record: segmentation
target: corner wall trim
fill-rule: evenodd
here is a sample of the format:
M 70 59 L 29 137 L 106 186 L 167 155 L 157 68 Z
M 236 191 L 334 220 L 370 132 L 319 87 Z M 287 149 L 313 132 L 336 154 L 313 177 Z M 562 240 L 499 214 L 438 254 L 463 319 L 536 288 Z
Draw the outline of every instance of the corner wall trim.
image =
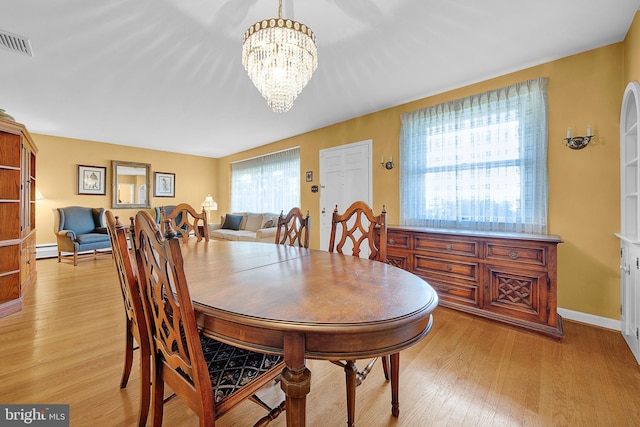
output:
M 614 330 L 621 331 L 621 324 L 620 320 L 616 320 L 608 318 L 562 308 L 558 308 L 557 312 L 565 319 L 600 327 Z

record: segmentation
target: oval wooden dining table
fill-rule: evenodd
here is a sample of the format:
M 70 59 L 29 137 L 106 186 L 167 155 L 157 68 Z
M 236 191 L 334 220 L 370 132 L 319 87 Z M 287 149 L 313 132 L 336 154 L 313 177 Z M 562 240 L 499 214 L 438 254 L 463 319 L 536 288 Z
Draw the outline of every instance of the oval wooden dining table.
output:
M 310 392 L 311 374 L 304 359 L 349 360 L 386 355 L 399 358 L 398 352 L 416 343 L 428 333 L 432 324 L 432 313 L 438 303 L 437 294 L 431 286 L 416 275 L 381 262 L 322 251 L 259 242 L 213 241 L 181 244 L 186 275 L 198 322 L 205 335 L 250 350 L 284 355 L 286 365 L 281 376 L 281 386 L 286 395 L 286 418 L 288 427 L 305 425 L 306 395 Z M 391 372 L 392 378 L 397 383 L 398 373 Z

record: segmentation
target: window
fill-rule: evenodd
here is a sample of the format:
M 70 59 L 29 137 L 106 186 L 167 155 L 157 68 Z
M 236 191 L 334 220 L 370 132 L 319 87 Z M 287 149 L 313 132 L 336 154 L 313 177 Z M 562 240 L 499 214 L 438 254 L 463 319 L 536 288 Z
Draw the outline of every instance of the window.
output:
M 283 209 L 286 213 L 291 208 L 300 205 L 300 171 L 299 148 L 292 149 L 275 153 L 238 162 L 232 164 L 231 189 L 231 211 L 236 212 L 267 212 L 280 213 Z
M 547 211 L 547 117 L 546 79 L 541 78 L 402 115 L 400 143 L 401 164 L 400 187 L 401 221 L 403 225 L 500 231 L 546 233 Z

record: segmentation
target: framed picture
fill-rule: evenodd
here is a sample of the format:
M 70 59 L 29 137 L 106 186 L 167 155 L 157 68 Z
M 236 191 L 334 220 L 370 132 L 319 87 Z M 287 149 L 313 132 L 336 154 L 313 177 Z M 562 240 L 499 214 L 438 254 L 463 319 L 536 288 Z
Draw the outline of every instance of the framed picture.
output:
M 307 171 L 306 174 L 306 182 L 312 182 L 313 178 L 313 172 L 311 171 Z
M 106 195 L 106 167 L 78 165 L 77 174 L 77 194 L 92 195 Z
M 154 197 L 175 197 L 175 173 L 154 172 Z

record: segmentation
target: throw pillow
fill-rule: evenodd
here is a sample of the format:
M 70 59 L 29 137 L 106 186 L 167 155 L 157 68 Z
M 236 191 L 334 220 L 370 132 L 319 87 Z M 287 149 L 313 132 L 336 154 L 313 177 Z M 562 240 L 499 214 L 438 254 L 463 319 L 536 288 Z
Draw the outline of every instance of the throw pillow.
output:
M 275 226 L 275 223 L 272 216 L 270 214 L 267 214 L 263 215 L 263 221 L 261 227 L 262 228 L 271 228 Z
M 224 222 L 221 228 L 224 229 L 237 230 L 235 231 L 239 230 L 241 221 L 242 221 L 243 217 L 240 215 L 226 214 Z
M 247 215 L 247 221 L 244 229 L 246 230 L 253 231 L 257 231 L 262 228 L 263 219 L 263 215 L 261 214 L 251 214 L 251 213 Z

